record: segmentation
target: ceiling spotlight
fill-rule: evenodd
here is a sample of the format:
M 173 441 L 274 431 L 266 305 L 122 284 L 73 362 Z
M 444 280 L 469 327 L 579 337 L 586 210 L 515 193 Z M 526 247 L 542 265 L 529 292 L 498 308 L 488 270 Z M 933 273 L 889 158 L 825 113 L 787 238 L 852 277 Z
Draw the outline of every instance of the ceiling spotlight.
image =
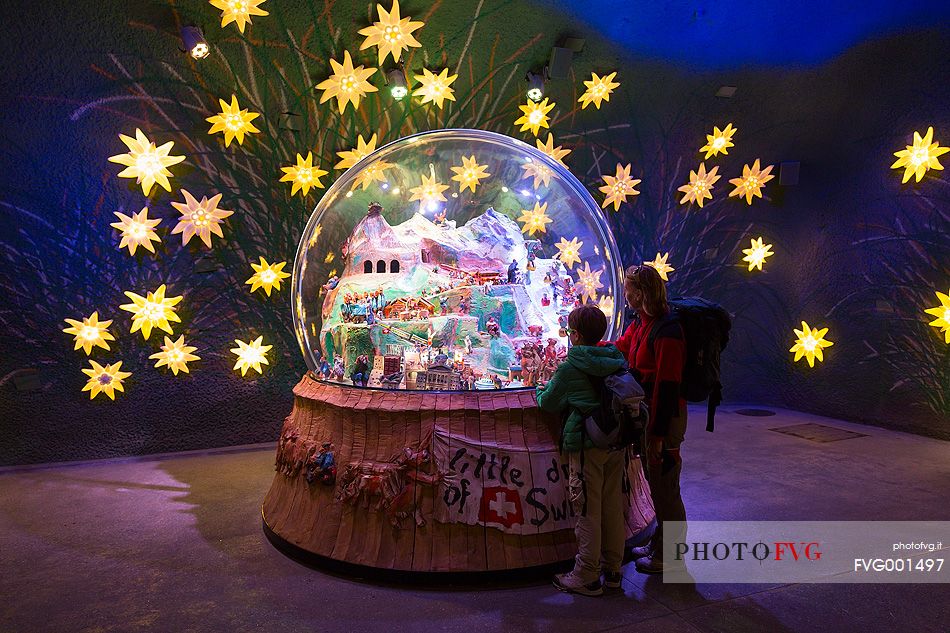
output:
M 181 32 L 181 38 L 183 46 L 182 50 L 187 52 L 193 59 L 202 59 L 207 57 L 210 52 L 210 48 L 202 33 L 201 29 L 192 25 L 182 27 Z
M 535 102 L 539 102 L 543 99 L 545 81 L 543 69 L 541 72 L 537 73 L 529 71 L 526 75 L 527 87 L 526 97 L 530 100 Z
M 390 91 L 393 98 L 398 101 L 404 98 L 408 93 L 408 89 L 405 70 L 403 65 L 400 63 L 386 71 L 385 75 L 387 84 L 390 86 Z

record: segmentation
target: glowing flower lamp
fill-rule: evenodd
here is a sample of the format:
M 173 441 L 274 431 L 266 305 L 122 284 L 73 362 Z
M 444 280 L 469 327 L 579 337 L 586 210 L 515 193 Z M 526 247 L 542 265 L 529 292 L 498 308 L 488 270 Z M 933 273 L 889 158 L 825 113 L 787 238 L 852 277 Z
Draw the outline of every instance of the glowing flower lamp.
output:
M 160 146 L 154 145 L 139 128 L 135 129 L 135 138 L 120 134 L 119 138 L 130 149 L 129 153 L 112 156 L 107 159 L 111 162 L 121 164 L 127 167 L 117 175 L 124 178 L 135 178 L 137 183 L 142 186 L 143 194 L 147 196 L 153 185 L 158 184 L 170 193 L 171 189 L 168 177 L 173 175 L 167 168 L 183 161 L 185 156 L 173 156 L 169 154 L 175 142 L 170 141 Z
M 615 176 L 604 175 L 603 179 L 606 185 L 599 187 L 599 191 L 607 195 L 600 207 L 605 208 L 610 204 L 614 204 L 614 210 L 617 211 L 622 203 L 626 202 L 627 196 L 634 196 L 640 193 L 634 187 L 642 181 L 639 179 L 632 179 L 630 174 L 631 168 L 631 163 L 624 166 L 618 163 Z
M 517 220 L 525 224 L 522 228 L 522 233 L 528 233 L 529 236 L 533 236 L 537 232 L 545 233 L 547 224 L 553 222 L 553 219 L 547 216 L 546 212 L 547 208 L 547 203 L 542 203 L 536 202 L 534 208 L 530 210 L 522 209 L 522 214 Z
M 259 373 L 262 373 L 261 364 L 268 365 L 269 363 L 266 357 L 266 353 L 274 346 L 270 345 L 262 345 L 262 336 L 260 336 L 250 343 L 235 339 L 235 343 L 239 346 L 229 350 L 237 356 L 237 361 L 232 369 L 236 370 L 241 369 L 241 375 L 244 376 L 249 369 L 253 369 Z
M 472 193 L 475 193 L 475 189 L 482 179 L 489 177 L 491 174 L 487 172 L 487 165 L 479 165 L 474 155 L 467 157 L 462 156 L 462 166 L 452 166 L 450 170 L 457 174 L 450 179 L 459 183 L 459 193 L 470 187 Z
M 230 104 L 220 98 L 219 102 L 222 109 L 220 113 L 206 119 L 212 126 L 207 133 L 212 134 L 220 132 L 224 134 L 226 148 L 232 140 L 237 139 L 238 144 L 243 144 L 245 134 L 257 133 L 261 132 L 251 122 L 261 114 L 240 108 L 236 96 L 232 94 L 232 99 Z
M 766 258 L 774 254 L 771 250 L 772 244 L 763 244 L 763 238 L 760 237 L 755 239 L 751 239 L 751 247 L 742 251 L 745 255 L 742 261 L 748 262 L 748 270 L 751 271 L 755 268 L 761 271 Z
M 369 82 L 368 78 L 377 71 L 376 67 L 365 68 L 361 65 L 354 68 L 351 57 L 348 51 L 344 51 L 344 60 L 342 65 L 331 58 L 330 62 L 333 72 L 330 77 L 317 85 L 316 89 L 324 91 L 318 103 L 324 103 L 332 98 L 336 98 L 339 111 L 341 114 L 348 103 L 352 102 L 354 107 L 358 109 L 360 99 L 368 93 L 379 90 Z
M 734 184 L 735 188 L 728 196 L 746 197 L 747 204 L 751 205 L 753 196 L 762 197 L 761 189 L 769 181 L 775 177 L 770 173 L 773 166 L 769 165 L 764 169 L 760 170 L 760 164 L 759 159 L 756 159 L 751 168 L 747 163 L 743 168 L 743 174 L 741 178 L 730 179 L 730 184 Z
M 613 317 L 615 307 L 614 300 L 612 296 L 602 296 L 598 302 L 598 306 L 601 310 L 608 318 L 608 319 Z
M 585 303 L 588 299 L 596 301 L 598 290 L 604 287 L 600 279 L 604 269 L 593 271 L 590 268 L 589 262 L 584 262 L 584 269 L 579 268 L 577 272 L 578 276 L 577 286 L 581 292 L 582 299 Z
M 341 160 L 333 166 L 337 169 L 347 169 L 353 166 L 363 158 L 376 150 L 377 135 L 374 133 L 368 142 L 364 141 L 361 134 L 358 135 L 357 147 L 354 149 L 341 151 L 337 153 Z
M 154 229 L 161 221 L 161 219 L 149 220 L 148 215 L 148 208 L 144 207 L 139 213 L 133 213 L 132 218 L 120 212 L 113 212 L 119 218 L 119 222 L 111 223 L 110 226 L 119 230 L 123 234 L 118 249 L 128 247 L 130 255 L 134 255 L 137 248 L 141 246 L 151 252 L 155 252 L 152 241 L 161 242 Z
M 596 73 L 592 73 L 592 80 L 583 82 L 586 88 L 586 90 L 578 100 L 582 105 L 582 110 L 592 103 L 599 109 L 602 101 L 609 101 L 609 97 L 615 88 L 620 87 L 619 83 L 613 81 L 617 73 L 613 72 L 600 78 Z
M 569 269 L 572 269 L 574 263 L 581 263 L 579 252 L 584 243 L 575 237 L 569 242 L 562 237 L 559 242 L 554 245 L 558 250 L 557 258 Z
M 290 277 L 289 273 L 282 271 L 287 262 L 276 262 L 272 264 L 268 264 L 264 258 L 260 257 L 260 264 L 251 263 L 251 267 L 255 272 L 245 283 L 250 284 L 252 293 L 259 288 L 263 288 L 269 297 L 272 289 L 279 291 L 281 282 L 284 279 Z
M 925 313 L 938 317 L 933 321 L 928 324 L 933 326 L 945 334 L 945 342 L 950 344 L 950 290 L 947 295 L 936 290 L 936 295 L 941 305 L 933 308 L 926 309 Z
M 182 296 L 172 297 L 165 297 L 166 286 L 162 284 L 155 292 L 148 292 L 146 298 L 126 290 L 124 294 L 134 303 L 120 305 L 120 309 L 132 312 L 133 318 L 130 333 L 141 330 L 144 339 L 148 339 L 153 327 L 160 329 L 172 335 L 174 333 L 168 321 L 181 322 L 173 307 L 182 300 Z
M 448 199 L 442 193 L 450 187 L 437 181 L 434 174 L 429 177 L 422 175 L 422 185 L 415 187 L 409 189 L 412 194 L 409 201 L 420 201 L 420 209 L 424 211 L 430 205 L 439 202 L 443 202 Z
M 311 188 L 324 188 L 320 178 L 328 173 L 328 172 L 313 165 L 313 157 L 312 152 L 308 152 L 306 160 L 298 153 L 296 156 L 297 161 L 295 165 L 280 168 L 284 173 L 279 182 L 292 182 L 291 196 L 295 195 L 298 191 L 302 191 L 302 195 L 306 196 Z
M 523 178 L 532 178 L 533 182 L 532 186 L 536 190 L 541 184 L 549 186 L 552 173 L 551 169 L 539 161 L 529 159 L 522 166 L 522 170 L 524 171 Z
M 650 266 L 656 269 L 660 276 L 664 281 L 668 281 L 668 273 L 674 272 L 676 270 L 667 263 L 669 251 L 661 256 L 658 252 L 656 258 L 650 262 L 644 262 L 644 265 Z
M 393 4 L 391 9 L 388 13 L 381 4 L 377 5 L 379 20 L 368 27 L 361 29 L 358 33 L 366 37 L 359 50 L 363 50 L 377 45 L 379 64 L 382 64 L 386 57 L 391 54 L 395 62 L 399 62 L 402 50 L 411 47 L 421 47 L 420 43 L 413 37 L 412 32 L 424 26 L 424 22 L 411 21 L 410 17 L 401 18 L 398 0 L 393 0 Z
M 707 144 L 700 148 L 700 153 L 705 152 L 704 160 L 722 153 L 724 155 L 728 154 L 728 148 L 733 147 L 732 137 L 737 132 L 737 128 L 734 128 L 730 122 L 725 128 L 721 130 L 715 126 L 712 135 L 706 135 L 707 140 Z
M 542 143 L 540 139 L 536 139 L 536 145 L 539 150 L 561 164 L 566 166 L 562 159 L 573 150 L 564 149 L 560 146 L 555 146 L 553 136 L 550 132 L 548 135 L 546 142 Z
M 908 145 L 905 149 L 893 153 L 899 159 L 890 166 L 895 169 L 904 168 L 902 183 L 906 183 L 910 178 L 912 174 L 918 183 L 929 169 L 944 170 L 943 166 L 938 162 L 938 157 L 949 151 L 950 147 L 940 147 L 938 142 L 933 142 L 933 127 L 928 127 L 926 135 L 922 138 L 918 132 L 914 131 L 913 145 Z
M 100 347 L 107 350 L 111 349 L 107 342 L 116 340 L 106 329 L 111 325 L 112 320 L 98 321 L 98 312 L 94 311 L 90 316 L 85 318 L 81 321 L 66 318 L 65 322 L 71 326 L 62 331 L 75 337 L 75 350 L 82 348 L 87 355 L 91 354 L 93 347 Z
M 421 85 L 413 91 L 413 96 L 418 96 L 422 97 L 420 104 L 430 103 L 434 103 L 438 108 L 442 109 L 444 100 L 448 100 L 455 101 L 454 91 L 450 86 L 457 79 L 457 75 L 449 75 L 447 68 L 443 70 L 437 75 L 431 72 L 427 69 L 423 68 L 422 74 L 414 76 L 415 80 Z
M 172 370 L 173 374 L 177 376 L 178 372 L 190 373 L 187 363 L 191 361 L 200 360 L 200 357 L 191 353 L 198 348 L 186 345 L 183 334 L 177 340 L 173 342 L 169 337 L 164 336 L 164 343 L 161 347 L 161 351 L 149 356 L 149 358 L 157 360 L 155 367 L 158 368 L 165 366 Z
M 180 212 L 182 216 L 172 231 L 172 235 L 182 233 L 182 245 L 187 245 L 192 237 L 197 235 L 209 249 L 212 245 L 211 238 L 212 233 L 223 239 L 223 233 L 220 227 L 224 219 L 230 216 L 234 212 L 218 208 L 217 205 L 223 194 L 217 194 L 209 199 L 204 195 L 200 202 L 183 188 L 181 191 L 185 199 L 185 203 L 171 202 L 172 206 Z
M 679 203 L 684 204 L 696 202 L 701 209 L 705 199 L 712 199 L 711 191 L 715 182 L 722 178 L 717 174 L 718 166 L 713 167 L 713 169 L 707 173 L 704 163 L 701 163 L 697 171 L 690 171 L 690 182 L 677 189 L 685 194 Z
M 353 188 L 359 187 L 363 190 L 367 189 L 370 185 L 376 182 L 384 183 L 386 181 L 385 170 L 392 168 L 395 165 L 383 160 L 378 160 L 361 171 L 356 177 L 354 181 Z
M 555 102 L 549 102 L 549 98 L 545 98 L 539 103 L 528 100 L 525 105 L 520 105 L 519 108 L 523 113 L 521 117 L 515 120 L 514 124 L 521 126 L 520 131 L 530 131 L 536 136 L 538 135 L 541 127 L 549 128 L 549 119 L 548 114 L 555 106 Z
M 265 16 L 270 14 L 258 7 L 266 0 L 210 0 L 210 4 L 216 8 L 222 11 L 222 17 L 221 28 L 234 21 L 240 32 L 243 33 L 246 25 L 252 23 L 251 16 Z
M 797 339 L 793 347 L 789 351 L 795 353 L 794 361 L 798 362 L 804 355 L 810 367 L 814 367 L 815 358 L 819 361 L 823 361 L 823 349 L 833 345 L 832 341 L 823 339 L 828 330 L 828 328 L 817 329 L 817 328 L 811 329 L 805 321 L 802 321 L 802 330 L 794 329 Z
M 122 381 L 132 375 L 131 372 L 120 371 L 122 361 L 109 365 L 103 366 L 90 359 L 90 368 L 81 371 L 90 377 L 81 391 L 90 391 L 90 400 L 94 398 L 100 393 L 105 393 L 111 400 L 115 400 L 115 391 L 124 392 Z

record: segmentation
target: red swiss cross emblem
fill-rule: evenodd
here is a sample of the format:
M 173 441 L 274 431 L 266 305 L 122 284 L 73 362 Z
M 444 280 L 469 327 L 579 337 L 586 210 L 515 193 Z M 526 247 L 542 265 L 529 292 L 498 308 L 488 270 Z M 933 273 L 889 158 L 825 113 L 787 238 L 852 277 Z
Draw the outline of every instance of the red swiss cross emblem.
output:
M 483 491 L 479 511 L 479 520 L 486 524 L 498 524 L 508 528 L 524 522 L 521 500 L 517 490 L 504 487 L 485 487 Z

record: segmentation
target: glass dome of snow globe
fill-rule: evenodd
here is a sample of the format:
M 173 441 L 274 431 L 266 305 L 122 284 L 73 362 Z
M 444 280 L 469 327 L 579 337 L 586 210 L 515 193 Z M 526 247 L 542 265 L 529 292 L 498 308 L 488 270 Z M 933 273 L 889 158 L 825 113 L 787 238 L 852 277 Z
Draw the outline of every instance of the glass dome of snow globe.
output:
M 366 156 L 337 179 L 317 205 L 302 236 L 295 261 L 292 285 L 293 316 L 296 333 L 309 369 L 317 379 L 371 388 L 439 390 L 526 388 L 549 378 L 567 350 L 567 314 L 578 305 L 592 303 L 604 311 L 608 322 L 607 339 L 619 334 L 618 308 L 622 305 L 622 271 L 616 244 L 597 203 L 562 163 L 520 140 L 482 130 L 438 130 L 402 138 Z

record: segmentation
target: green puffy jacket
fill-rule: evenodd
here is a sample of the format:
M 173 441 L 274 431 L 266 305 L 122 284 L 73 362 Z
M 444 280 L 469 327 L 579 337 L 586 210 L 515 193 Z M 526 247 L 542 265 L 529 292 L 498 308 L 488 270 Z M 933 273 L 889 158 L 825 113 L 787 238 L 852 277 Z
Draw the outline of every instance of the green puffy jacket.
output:
M 558 414 L 571 410 L 563 427 L 561 451 L 576 452 L 583 448 L 592 448 L 593 444 L 582 435 L 584 418 L 599 406 L 600 396 L 595 390 L 587 375 L 607 376 L 626 366 L 626 361 L 622 353 L 613 345 L 597 346 L 576 345 L 569 350 L 566 361 L 559 366 L 545 388 L 538 388 L 537 395 L 538 406 L 545 411 Z

